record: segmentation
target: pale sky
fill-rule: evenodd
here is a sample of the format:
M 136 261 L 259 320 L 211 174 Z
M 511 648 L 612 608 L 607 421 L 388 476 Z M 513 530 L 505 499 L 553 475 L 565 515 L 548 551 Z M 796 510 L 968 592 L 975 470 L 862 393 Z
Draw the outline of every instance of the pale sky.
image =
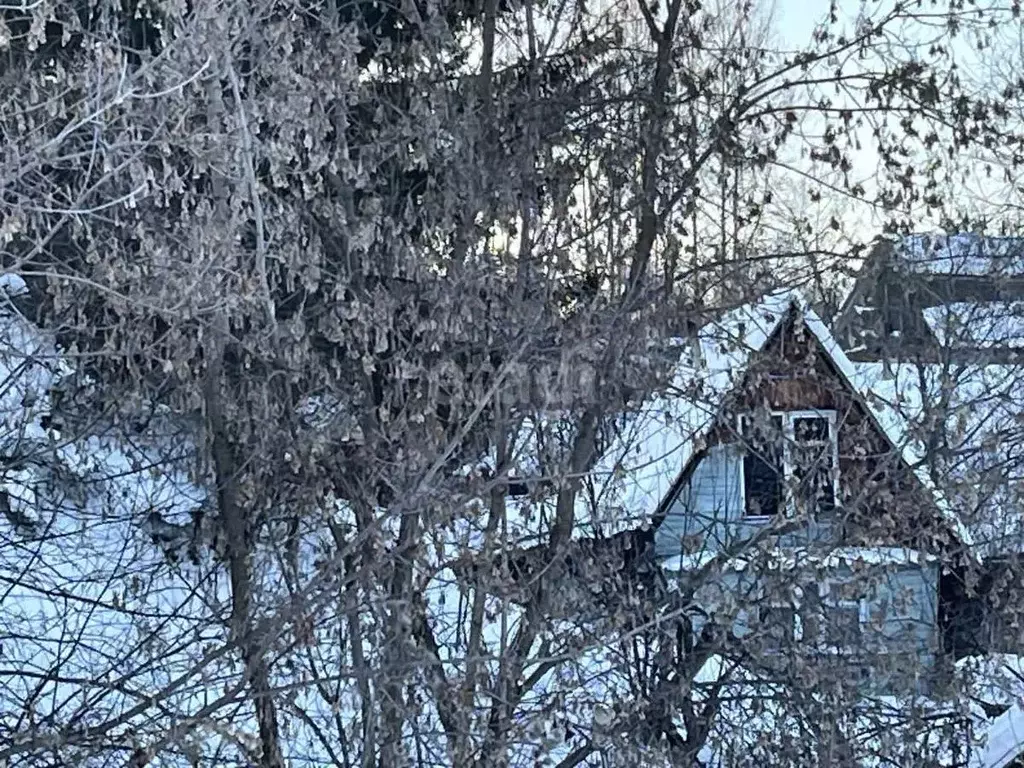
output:
M 812 32 L 816 24 L 827 14 L 829 6 L 828 0 L 775 0 L 774 4 L 775 8 L 776 28 L 783 40 L 788 44 L 795 47 L 805 45 L 810 42 Z M 856 8 L 857 4 L 845 0 L 844 5 Z
M 837 245 L 869 242 L 879 235 L 891 215 L 861 200 L 854 200 L 839 192 L 829 192 L 826 186 L 802 178 L 800 174 L 807 166 L 800 153 L 807 147 L 794 140 L 787 150 L 785 159 L 796 171 L 785 175 L 784 185 L 775 190 L 777 198 L 792 197 L 787 204 L 795 215 L 806 215 L 821 241 L 808 246 L 829 248 Z M 828 17 L 830 6 L 829 0 L 755 0 L 758 9 L 772 21 L 773 36 L 768 45 L 784 49 L 799 50 L 814 46 L 812 35 L 816 26 Z M 876 171 L 879 165 L 869 125 L 861 133 L 863 149 L 850 152 L 852 164 L 851 181 L 864 184 L 867 199 L 874 198 Z M 958 182 L 955 191 L 949 196 L 958 209 L 969 210 L 974 215 L 992 208 L 992 202 L 1007 202 L 1006 190 L 973 179 L 970 186 L 990 188 L 978 190 L 977 198 L 972 198 L 969 189 Z M 839 0 L 840 27 L 851 33 L 863 12 L 873 18 L 884 16 L 898 0 Z M 926 35 L 949 44 L 939 18 L 933 35 L 914 23 L 905 30 L 892 29 L 889 38 L 894 45 L 901 46 L 904 35 L 909 43 L 921 43 Z M 961 37 L 953 41 L 952 48 L 964 74 L 969 75 L 970 63 L 977 63 L 978 71 L 987 66 L 986 53 L 979 55 L 973 50 L 969 38 Z M 926 218 L 921 210 L 909 223 L 912 230 L 919 232 L 935 231 L 939 223 L 936 217 Z M 821 204 L 810 204 L 806 194 L 811 187 L 823 194 Z M 841 222 L 841 233 L 832 232 L 827 226 L 833 215 Z M 814 116 L 808 116 L 802 128 L 810 134 L 814 134 Z M 933 14 L 942 10 L 926 4 L 922 10 Z M 924 158 L 914 158 L 919 170 Z
M 1021 26 L 1004 25 L 995 32 L 1000 42 L 993 51 L 984 50 L 980 52 L 974 45 L 971 35 L 965 34 L 955 38 L 945 37 L 941 42 L 950 48 L 963 76 L 986 84 L 993 68 L 1013 68 L 1013 64 L 1006 57 L 1007 50 L 1004 46 L 1022 38 Z M 774 7 L 774 27 L 782 44 L 796 48 L 809 46 L 815 26 L 829 13 L 830 3 L 826 0 L 769 0 Z M 993 203 L 1008 204 L 1006 187 L 1001 180 L 989 184 L 982 177 L 971 180 L 957 201 L 966 211 L 969 207 L 975 215 L 985 212 Z M 874 18 L 892 8 L 893 0 L 839 0 L 840 18 L 852 23 L 863 8 Z M 871 174 L 876 164 L 877 154 L 871 149 L 853 158 L 855 171 L 861 166 L 863 174 Z M 944 4 L 940 3 L 934 7 L 925 4 L 921 11 L 937 14 L 942 12 Z M 918 226 L 918 230 L 931 229 L 936 223 L 922 220 Z M 929 41 L 943 34 L 937 29 L 934 36 L 929 35 Z M 987 2 L 979 2 L 978 6 L 987 6 Z

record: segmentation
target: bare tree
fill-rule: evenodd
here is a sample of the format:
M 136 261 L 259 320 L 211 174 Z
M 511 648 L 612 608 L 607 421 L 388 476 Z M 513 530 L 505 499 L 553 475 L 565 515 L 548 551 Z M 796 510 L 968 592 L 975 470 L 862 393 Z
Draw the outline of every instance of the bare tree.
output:
M 165 761 L 170 764 L 511 765 L 695 761 L 722 730 L 728 687 L 772 677 L 778 698 L 837 723 L 800 744 L 833 744 L 843 727 L 836 697 L 800 696 L 797 673 L 755 665 L 756 647 L 711 628 L 694 649 L 687 628 L 702 605 L 692 589 L 670 598 L 655 566 L 639 586 L 619 573 L 627 548 L 595 550 L 587 582 L 599 595 L 572 590 L 578 537 L 606 540 L 636 523 L 638 511 L 582 504 L 620 417 L 642 405 L 676 365 L 664 343 L 775 283 L 756 230 L 771 180 L 791 164 L 818 189 L 862 199 L 869 193 L 850 172 L 852 147 L 871 140 L 883 161 L 881 189 L 926 186 L 934 169 L 902 154 L 911 143 L 930 155 L 1012 138 L 1010 125 L 976 118 L 974 99 L 941 73 L 948 51 L 902 48 L 930 17 L 900 4 L 846 26 L 833 12 L 804 51 L 784 52 L 756 36 L 762 16 L 689 2 L 581 4 L 244 4 L 211 1 L 189 5 L 3 8 L 0 206 L 4 267 L 26 280 L 26 293 L 9 302 L 21 337 L 38 331 L 60 380 L 17 423 L 33 425 L 38 462 L 12 453 L 10 472 L 29 472 L 40 501 L 30 517 L 12 499 L 6 579 L 19 614 L 2 629 L 22 671 L 4 676 L 1 758 L 14 766 Z M 714 662 L 729 675 L 693 686 Z M 788 744 L 790 763 L 805 764 L 800 745 Z M 976 20 L 953 3 L 950 19 Z

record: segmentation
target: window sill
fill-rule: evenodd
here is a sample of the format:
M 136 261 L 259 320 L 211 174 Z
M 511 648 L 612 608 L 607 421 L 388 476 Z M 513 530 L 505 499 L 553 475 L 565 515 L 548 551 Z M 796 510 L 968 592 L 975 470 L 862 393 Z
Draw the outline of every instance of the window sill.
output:
M 763 525 L 771 523 L 775 516 L 773 515 L 743 515 L 740 519 L 741 521 L 759 525 Z
M 797 511 L 771 515 L 755 515 L 745 514 L 740 517 L 738 521 L 759 524 L 766 524 L 778 519 L 786 523 L 801 522 L 805 521 L 814 525 L 834 527 L 845 523 L 845 517 L 840 513 L 829 511 L 826 515 L 814 514 L 798 510 Z
M 861 648 L 848 646 L 833 646 L 826 645 L 814 647 L 814 652 L 819 655 L 833 657 L 853 657 L 862 655 L 865 649 Z

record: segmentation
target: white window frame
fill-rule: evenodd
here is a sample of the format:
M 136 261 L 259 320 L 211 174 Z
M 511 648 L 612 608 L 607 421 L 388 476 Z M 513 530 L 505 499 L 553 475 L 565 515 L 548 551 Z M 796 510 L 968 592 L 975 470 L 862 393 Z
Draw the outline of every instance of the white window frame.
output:
M 769 418 L 781 417 L 783 425 L 783 489 L 790 488 L 795 472 L 795 466 L 791 456 L 795 441 L 795 420 L 802 418 L 823 418 L 828 420 L 832 450 L 833 484 L 833 496 L 837 505 L 839 501 L 839 460 L 837 414 L 834 410 L 801 409 L 788 411 L 772 410 L 768 412 Z M 742 476 L 740 486 L 742 520 L 754 523 L 766 523 L 772 520 L 772 515 L 752 515 L 747 513 L 746 478 Z M 794 498 L 785 495 L 782 511 L 785 517 L 790 518 L 796 516 L 796 506 Z M 744 438 L 744 418 L 752 416 L 753 412 L 748 411 L 738 414 L 736 430 L 745 451 L 746 447 L 742 442 Z M 741 474 L 746 472 L 741 463 Z
M 758 628 L 763 630 L 762 608 L 770 611 L 774 609 L 792 612 L 793 621 L 792 630 L 792 642 L 794 647 L 802 645 L 805 639 L 804 617 L 803 612 L 805 608 L 805 591 L 808 586 L 793 585 L 779 593 L 769 596 L 762 585 L 756 592 L 757 602 L 755 615 L 757 619 Z M 790 652 L 791 649 L 784 645 L 780 648 L 767 647 L 764 651 L 770 655 Z M 789 593 L 788 599 L 783 595 Z

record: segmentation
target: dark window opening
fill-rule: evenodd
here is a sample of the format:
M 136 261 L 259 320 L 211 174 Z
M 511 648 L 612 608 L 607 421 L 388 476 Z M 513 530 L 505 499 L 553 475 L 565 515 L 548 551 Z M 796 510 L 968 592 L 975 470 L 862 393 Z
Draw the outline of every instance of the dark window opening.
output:
M 773 416 L 762 424 L 747 416 L 743 424 L 743 436 L 746 449 L 743 462 L 744 482 L 745 515 L 755 517 L 774 516 L 780 511 L 783 501 L 784 461 L 782 417 Z
M 823 520 L 828 518 L 836 511 L 837 437 L 834 423 L 830 415 L 800 412 L 764 416 L 744 415 L 740 425 L 745 450 L 743 459 L 745 515 L 749 517 L 770 517 L 782 511 L 804 511 Z M 789 503 L 786 499 L 787 487 L 794 494 Z
M 797 628 L 797 611 L 793 606 L 785 605 L 760 605 L 758 612 L 758 618 L 763 636 L 774 644 L 791 644 L 799 639 Z
M 883 314 L 883 330 L 886 337 L 899 337 L 910 332 L 912 328 L 912 319 L 916 306 L 915 291 L 887 286 L 884 295 Z

